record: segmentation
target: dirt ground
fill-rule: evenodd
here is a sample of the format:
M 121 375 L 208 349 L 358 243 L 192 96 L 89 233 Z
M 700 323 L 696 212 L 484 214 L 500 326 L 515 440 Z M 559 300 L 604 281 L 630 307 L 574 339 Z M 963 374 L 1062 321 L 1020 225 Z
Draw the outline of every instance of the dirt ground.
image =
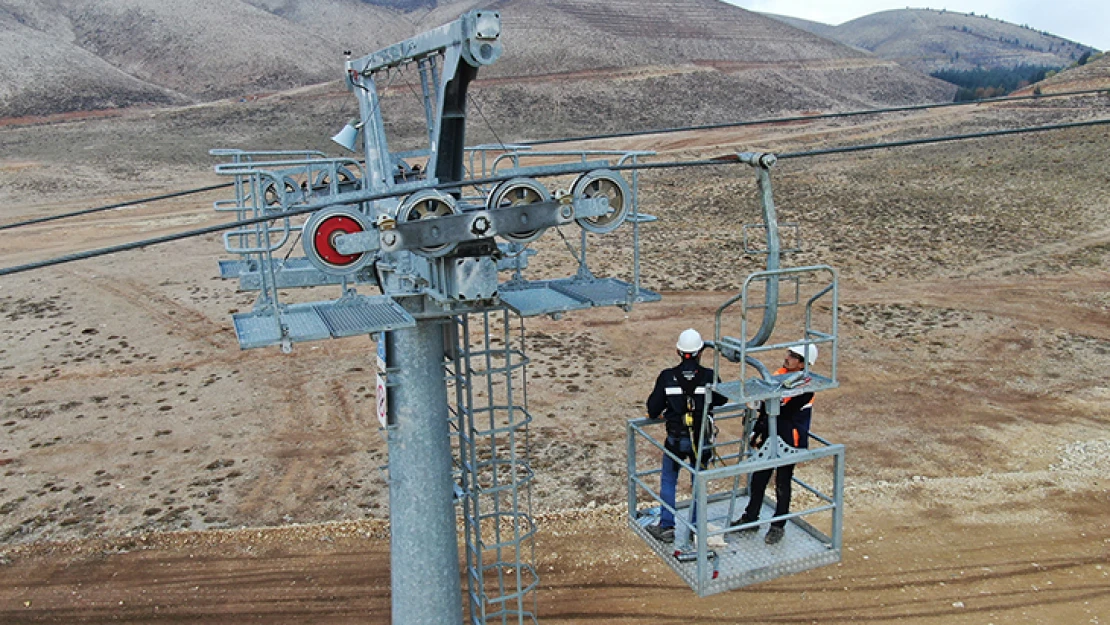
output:
M 673 338 L 688 325 L 710 332 L 713 312 L 762 261 L 741 251 L 741 223 L 755 221 L 753 177 L 747 170 L 660 173 L 642 178 L 644 210 L 662 218 L 644 231 L 644 281 L 664 299 L 632 310 L 600 309 L 526 321 L 535 480 L 540 622 L 680 623 L 1110 623 L 1110 434 L 1110 384 L 1110 192 L 1110 133 L 1102 128 L 781 164 L 774 174 L 782 221 L 800 223 L 804 250 L 790 264 L 828 263 L 841 270 L 839 388 L 819 396 L 813 430 L 848 447 L 843 563 L 700 600 L 623 525 L 625 420 L 638 417 L 657 370 L 671 363 Z M 0 278 L 0 623 L 389 623 L 388 491 L 381 473 L 386 448 L 374 417 L 373 344 L 365 337 L 298 345 L 289 356 L 274 348 L 239 352 L 229 314 L 251 308 L 253 297 L 216 278 L 220 239 L 206 237 Z M 1 234 L 0 267 L 214 223 L 209 196 L 158 203 Z M 978 113 L 951 111 L 874 121 L 657 138 L 651 146 L 670 155 L 716 154 L 752 144 L 780 151 L 812 145 L 974 129 L 988 122 Z M 1107 115 L 1104 99 L 994 113 L 995 119 L 1028 123 Z M 628 233 L 623 230 L 596 255 L 598 275 L 626 273 Z M 536 245 L 555 274 L 572 268 L 562 240 L 549 234 Z M 15 214 L 58 212 L 90 205 L 71 190 Z M 13 157 L 1 161 L 7 174 L 35 164 Z

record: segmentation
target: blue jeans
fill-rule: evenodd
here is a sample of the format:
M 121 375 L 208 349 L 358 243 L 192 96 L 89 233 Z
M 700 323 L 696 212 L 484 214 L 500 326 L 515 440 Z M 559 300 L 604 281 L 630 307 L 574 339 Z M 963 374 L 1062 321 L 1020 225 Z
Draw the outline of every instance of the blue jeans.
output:
M 663 501 L 673 509 L 675 505 L 677 480 L 680 469 L 679 463 L 665 453 L 662 462 L 662 469 L 660 495 Z M 679 437 L 667 436 L 665 447 L 681 459 L 692 465 L 695 463 L 695 456 L 690 438 L 686 436 Z M 659 527 L 664 528 L 675 527 L 674 514 L 664 505 L 661 511 Z M 692 506 L 690 521 L 691 526 L 696 523 L 696 507 Z M 691 473 L 691 486 L 694 481 L 694 477 Z M 703 451 L 703 460 L 706 455 Z

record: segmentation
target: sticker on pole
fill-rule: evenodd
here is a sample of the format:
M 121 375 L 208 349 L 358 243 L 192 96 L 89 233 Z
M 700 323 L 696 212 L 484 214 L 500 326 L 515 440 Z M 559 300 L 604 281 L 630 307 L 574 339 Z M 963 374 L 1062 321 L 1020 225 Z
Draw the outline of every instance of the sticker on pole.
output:
M 376 376 L 376 410 L 379 423 L 384 428 L 388 426 L 388 394 L 385 376 L 379 372 Z

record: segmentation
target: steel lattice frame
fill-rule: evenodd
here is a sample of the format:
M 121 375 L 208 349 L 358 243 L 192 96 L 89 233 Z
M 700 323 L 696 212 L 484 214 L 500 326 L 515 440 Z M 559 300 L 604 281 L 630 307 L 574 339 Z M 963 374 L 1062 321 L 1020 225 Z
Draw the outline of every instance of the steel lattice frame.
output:
M 453 350 L 448 379 L 456 394 L 452 410 L 457 438 L 456 466 L 465 536 L 468 622 L 476 625 L 486 623 L 536 623 L 536 592 L 538 577 L 534 564 L 535 523 L 531 511 L 531 485 L 533 474 L 527 459 L 531 417 L 527 408 L 526 356 L 523 351 L 523 329 L 514 341 L 511 311 L 504 308 L 455 317 L 451 326 Z

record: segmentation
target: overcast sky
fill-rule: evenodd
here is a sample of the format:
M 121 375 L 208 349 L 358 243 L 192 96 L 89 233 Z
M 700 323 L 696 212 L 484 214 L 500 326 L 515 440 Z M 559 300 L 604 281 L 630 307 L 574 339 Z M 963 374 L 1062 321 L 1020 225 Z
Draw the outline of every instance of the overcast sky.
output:
M 1110 49 L 1110 0 L 937 0 L 931 4 L 910 4 L 879 0 L 724 0 L 749 10 L 792 16 L 835 25 L 872 13 L 891 9 L 918 8 L 946 9 L 966 13 L 984 14 L 1019 25 L 1026 24 L 1037 30 L 1044 30 L 1056 35 L 1103 50 Z

